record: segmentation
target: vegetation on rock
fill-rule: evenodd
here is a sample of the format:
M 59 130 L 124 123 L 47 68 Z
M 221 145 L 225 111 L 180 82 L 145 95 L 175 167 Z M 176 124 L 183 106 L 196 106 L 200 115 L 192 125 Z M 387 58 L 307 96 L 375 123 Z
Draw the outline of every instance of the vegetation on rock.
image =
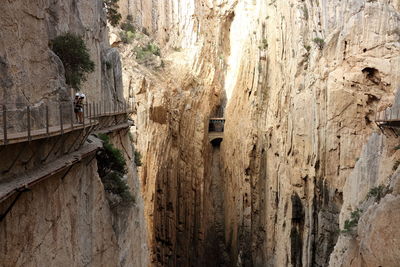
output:
M 99 138 L 103 141 L 103 149 L 100 150 L 97 155 L 98 167 L 98 172 L 101 179 L 103 183 L 105 191 L 106 191 L 119 196 L 121 201 L 114 202 L 110 204 L 115 205 L 122 205 L 126 206 L 131 204 L 135 200 L 130 192 L 129 187 L 123 179 L 124 176 L 127 172 L 126 161 L 120 149 L 115 148 L 113 144 L 111 144 L 109 140 L 109 136 L 103 134 L 99 134 Z
M 141 166 L 142 164 L 142 160 L 141 162 L 142 156 L 139 151 L 136 151 L 135 149 L 134 153 L 134 157 L 135 165 L 137 166 Z
M 120 21 L 122 17 L 120 13 L 118 11 L 119 6 L 117 4 L 119 0 L 103 0 L 103 5 L 106 11 L 107 17 L 107 19 L 113 27 L 118 26 Z
M 152 55 L 159 56 L 161 55 L 160 50 L 160 48 L 155 44 L 153 43 L 149 43 L 145 46 L 136 48 L 136 59 L 141 61 L 149 59 Z
M 72 33 L 68 33 L 59 36 L 52 40 L 51 45 L 52 49 L 56 55 L 60 58 L 63 63 L 65 69 L 65 73 L 66 83 L 71 86 L 79 90 L 82 82 L 86 81 L 87 74 L 93 72 L 95 67 L 94 63 L 91 59 L 87 48 L 84 42 L 82 37 L 79 36 Z
M 313 42 L 316 43 L 319 49 L 322 50 L 325 44 L 325 41 L 321 38 L 317 37 L 313 39 Z
M 344 229 L 340 232 L 345 233 L 352 233 L 354 232 L 354 228 L 358 225 L 358 222 L 361 216 L 362 210 L 357 208 L 355 211 L 351 212 L 350 217 L 350 219 L 347 219 L 344 224 Z
M 370 189 L 370 190 L 367 196 L 368 200 L 370 198 L 375 198 L 375 201 L 378 202 L 387 194 L 389 190 L 384 186 L 383 185 L 379 185 L 379 186 Z

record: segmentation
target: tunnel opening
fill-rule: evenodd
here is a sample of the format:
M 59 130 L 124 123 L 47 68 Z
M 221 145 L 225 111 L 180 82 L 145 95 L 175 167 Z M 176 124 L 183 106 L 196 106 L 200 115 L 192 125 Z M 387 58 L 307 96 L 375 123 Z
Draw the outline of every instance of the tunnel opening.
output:
M 220 146 L 220 145 L 223 140 L 223 138 L 215 138 L 211 140 L 210 143 L 211 143 L 213 147 L 217 147 Z

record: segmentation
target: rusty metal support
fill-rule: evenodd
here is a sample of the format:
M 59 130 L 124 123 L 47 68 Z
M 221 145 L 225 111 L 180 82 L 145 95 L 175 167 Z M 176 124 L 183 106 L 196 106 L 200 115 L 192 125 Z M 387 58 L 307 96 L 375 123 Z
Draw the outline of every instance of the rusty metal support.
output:
M 24 191 L 19 191 L 18 194 L 6 210 L 3 214 L 0 214 L 0 222 L 3 221 L 7 214 L 11 211 L 13 207 Z
M 44 162 L 45 162 L 53 151 L 55 147 L 56 147 L 58 143 L 62 138 L 61 137 L 63 136 L 59 135 L 58 136 L 58 137 L 56 141 L 54 143 L 50 150 L 45 157 L 41 159 L 42 164 Z
M 77 138 L 74 138 L 74 142 L 72 143 L 70 147 L 67 151 L 67 154 L 69 154 L 73 148 L 74 148 L 76 143 L 81 137 L 83 131 L 80 131 L 79 136 L 78 134 Z
M 17 155 L 11 164 L 8 168 L 1 172 L 3 174 L 8 173 L 13 167 L 22 153 L 23 152 L 25 151 L 28 144 L 27 142 L 22 143 L 24 144 L 22 148 L 23 149 L 20 149 Z

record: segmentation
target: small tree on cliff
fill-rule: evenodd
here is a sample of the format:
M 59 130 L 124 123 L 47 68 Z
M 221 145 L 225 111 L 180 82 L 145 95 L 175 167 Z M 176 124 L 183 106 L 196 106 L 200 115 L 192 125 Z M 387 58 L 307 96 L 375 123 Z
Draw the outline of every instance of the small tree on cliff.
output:
M 65 73 L 66 83 L 71 86 L 79 90 L 82 82 L 86 81 L 87 74 L 94 71 L 95 65 L 91 59 L 87 48 L 82 38 L 82 37 L 76 35 L 71 33 L 66 33 L 55 38 L 52 42 L 52 49 L 55 53 L 62 61 L 65 69 Z
M 108 21 L 109 21 L 112 26 L 118 26 L 120 21 L 122 17 L 120 13 L 118 11 L 119 6 L 117 4 L 119 0 L 103 0 L 103 4 L 106 11 Z

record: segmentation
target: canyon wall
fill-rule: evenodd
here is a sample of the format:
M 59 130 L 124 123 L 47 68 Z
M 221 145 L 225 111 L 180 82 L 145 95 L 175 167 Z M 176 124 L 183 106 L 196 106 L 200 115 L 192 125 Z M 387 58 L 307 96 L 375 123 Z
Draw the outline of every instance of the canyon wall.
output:
M 126 130 L 110 133 L 111 142 L 122 151 L 127 162 L 128 172 L 124 178 L 130 186 L 135 202 L 131 207 L 110 207 L 107 194 L 99 176 L 96 155 L 92 154 L 57 175 L 51 175 L 45 180 L 36 184 L 28 190 L 14 195 L 0 204 L 0 266 L 146 266 L 148 261 L 146 227 L 143 215 L 143 206 L 134 158 L 134 152 Z M 70 101 L 73 90 L 65 83 L 64 68 L 61 61 L 50 49 L 51 41 L 57 36 L 69 32 L 82 36 L 96 67 L 94 72 L 89 74 L 81 89 L 86 95 L 86 101 L 114 100 L 123 101 L 122 78 L 122 69 L 118 51 L 109 45 L 107 24 L 102 1 L 93 0 L 89 1 L 66 0 L 62 1 L 16 1 L 1 3 L 0 10 L 0 102 L 6 105 L 9 112 L 24 108 L 29 104 L 34 111 L 31 120 L 34 127 L 45 127 L 36 122 L 44 120 L 43 106 L 57 107 L 59 101 Z M 44 164 L 42 152 L 50 154 L 59 162 L 64 159 L 67 166 L 71 160 L 63 147 L 73 146 L 76 141 L 70 139 L 61 145 L 57 136 L 16 145 L 18 152 L 9 156 L 20 160 L 26 164 L 18 170 L 20 175 L 31 172 L 29 163 L 32 159 L 37 165 Z M 21 118 L 8 118 L 10 130 L 20 129 L 26 119 L 21 113 Z M 58 121 L 58 109 L 49 111 L 50 121 Z M 76 134 L 84 136 L 90 131 L 86 129 Z M 43 146 L 35 151 L 35 144 Z M 2 154 L 8 149 L 0 148 Z M 47 171 L 40 165 L 41 172 Z M 42 145 L 47 140 L 50 145 Z M 18 177 L 17 170 L 13 176 Z
M 148 28 L 152 37 L 165 47 L 166 70 L 152 72 L 139 65 L 126 66 L 131 78 L 125 78 L 141 86 L 136 90 L 138 147 L 145 155 L 141 176 L 145 198 L 146 215 L 149 220 L 149 238 L 154 264 L 166 266 L 199 264 L 199 258 L 207 261 L 205 235 L 211 229 L 219 229 L 218 238 L 224 240 L 223 248 L 229 256 L 220 255 L 224 264 L 235 266 L 328 266 L 333 251 L 331 266 L 346 265 L 353 259 L 372 266 L 376 263 L 392 265 L 399 254 L 382 246 L 378 255 L 393 255 L 390 262 L 383 261 L 384 256 L 371 256 L 371 243 L 384 226 L 362 214 L 358 228 L 359 239 L 343 233 L 345 221 L 367 197 L 369 191 L 381 184 L 392 188 L 380 204 L 373 204 L 365 214 L 371 214 L 379 220 L 391 206 L 396 207 L 396 184 L 391 169 L 397 158 L 394 135 L 382 133 L 374 122 L 376 113 L 396 104 L 394 95 L 399 87 L 399 1 L 369 1 L 361 0 L 348 2 L 324 1 L 187 1 L 179 5 L 172 1 L 152 1 L 135 5 L 130 1 L 121 1 L 137 25 Z M 211 147 L 207 139 L 208 118 L 216 115 L 217 109 L 225 105 L 226 126 L 220 153 L 224 192 L 213 194 Z M 375 149 L 387 152 L 376 155 L 384 164 L 371 176 L 368 157 L 361 152 L 371 153 Z M 219 225 L 221 218 L 210 214 L 210 205 L 222 213 L 223 227 Z M 212 199 L 223 196 L 224 206 L 219 209 Z M 366 233 L 367 227 L 374 227 L 374 234 Z M 182 51 L 167 50 L 177 46 L 183 47 Z M 189 33 L 177 35 L 185 29 L 189 26 Z M 391 216 L 384 225 L 388 225 L 393 220 Z M 397 233 L 394 228 L 386 233 Z

